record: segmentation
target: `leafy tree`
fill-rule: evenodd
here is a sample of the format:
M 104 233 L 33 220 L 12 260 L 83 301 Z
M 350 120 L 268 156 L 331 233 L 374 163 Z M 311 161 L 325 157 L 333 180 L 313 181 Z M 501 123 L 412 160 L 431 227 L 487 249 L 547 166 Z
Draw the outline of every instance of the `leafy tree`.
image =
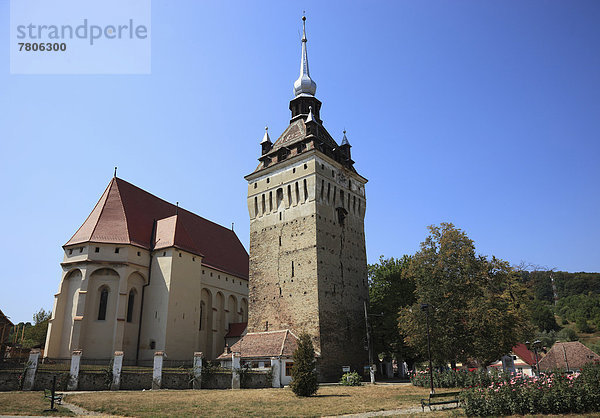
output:
M 48 325 L 48 322 L 51 316 L 51 312 L 45 311 L 43 308 L 33 315 L 34 324 L 33 325 L 29 322 L 17 324 L 18 333 L 17 340 L 17 345 L 20 345 L 25 348 L 39 347 L 43 347 L 45 343 Z M 14 341 L 14 330 L 11 330 L 8 341 Z
M 307 333 L 303 333 L 299 336 L 298 345 L 293 356 L 294 364 L 292 368 L 292 379 L 290 386 L 293 392 L 298 396 L 308 397 L 314 395 L 318 389 L 318 382 L 315 367 L 315 356 L 314 347 L 310 337 Z
M 406 335 L 405 341 L 425 357 L 426 351 L 425 313 L 421 308 L 422 303 L 431 306 L 429 311 L 432 357 L 437 364 L 475 359 L 484 366 L 506 354 L 516 343 L 525 339 L 532 333 L 526 309 L 526 291 L 520 282 L 520 278 L 506 262 L 493 257 L 489 261 L 486 257 L 476 255 L 473 241 L 461 230 L 448 222 L 437 226 L 429 226 L 430 234 L 421 245 L 421 249 L 414 255 L 408 269 L 402 272 L 415 280 L 416 303 L 409 307 L 402 308 L 400 312 L 399 325 L 400 332 Z
M 386 259 L 381 255 L 378 263 L 368 266 L 369 277 L 370 315 L 370 323 L 372 327 L 372 340 L 375 354 L 394 358 L 400 363 L 405 360 L 410 365 L 417 354 L 404 343 L 404 336 L 398 332 L 397 318 L 400 308 L 412 305 L 415 301 L 415 283 L 411 276 L 402 275 L 402 270 L 407 269 L 410 262 L 410 257 L 406 255 L 399 259 L 390 258 Z
M 534 325 L 538 328 L 539 331 L 556 331 L 560 329 L 560 328 L 556 322 L 554 315 L 551 308 L 548 305 L 536 300 L 529 304 L 532 323 Z
M 584 333 L 589 333 L 593 332 L 593 330 L 588 323 L 585 317 L 581 316 L 576 319 L 576 326 L 579 332 Z
M 556 334 L 557 339 L 561 341 L 576 341 L 579 339 L 577 334 L 576 331 L 571 328 L 565 327 L 560 332 Z

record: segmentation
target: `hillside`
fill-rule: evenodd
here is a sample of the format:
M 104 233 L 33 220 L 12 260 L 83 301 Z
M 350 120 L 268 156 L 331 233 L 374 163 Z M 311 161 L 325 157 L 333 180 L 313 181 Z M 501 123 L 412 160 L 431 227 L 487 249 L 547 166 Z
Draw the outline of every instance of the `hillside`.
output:
M 546 345 L 556 340 L 568 341 L 579 340 L 600 354 L 600 273 L 589 273 L 583 272 L 573 273 L 557 271 L 521 271 L 521 277 L 528 290 L 530 297 L 533 322 L 538 327 L 539 337 Z

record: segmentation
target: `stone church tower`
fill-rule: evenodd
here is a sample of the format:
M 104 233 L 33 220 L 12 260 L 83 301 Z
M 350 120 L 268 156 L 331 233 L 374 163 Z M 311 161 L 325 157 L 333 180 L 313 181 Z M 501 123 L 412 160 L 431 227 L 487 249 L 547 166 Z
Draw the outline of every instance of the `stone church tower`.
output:
M 273 144 L 267 131 L 261 143 L 260 163 L 253 173 L 245 177 L 248 182 L 248 207 L 250 218 L 250 280 L 248 333 L 288 329 L 297 335 L 305 331 L 311 335 L 319 357 L 318 368 L 321 381 L 338 379 L 345 365 L 360 373 L 368 363 L 365 336 L 364 304 L 368 301 L 367 269 L 364 228 L 366 179 L 356 172 L 345 131 L 340 146 L 326 130 L 321 119 L 321 102 L 315 97 L 316 85 L 309 72 L 304 16 L 300 75 L 294 84 L 294 98 L 290 101 L 291 123 Z

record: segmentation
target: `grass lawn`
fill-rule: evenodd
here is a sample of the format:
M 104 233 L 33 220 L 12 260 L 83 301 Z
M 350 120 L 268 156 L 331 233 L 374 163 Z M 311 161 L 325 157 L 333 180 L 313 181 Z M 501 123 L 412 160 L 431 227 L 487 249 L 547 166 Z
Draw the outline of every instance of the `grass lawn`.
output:
M 230 416 L 312 416 L 335 415 L 402 408 L 420 407 L 420 399 L 427 396 L 429 390 L 408 385 L 366 385 L 359 387 L 325 386 L 320 388 L 316 396 L 308 398 L 297 398 L 290 389 L 262 389 L 179 391 L 169 390 L 136 392 L 101 392 L 69 395 L 67 401 L 89 410 L 109 414 L 129 416 L 215 416 L 223 417 Z
M 71 416 L 75 415 L 68 409 L 57 405 L 54 407 L 58 409 L 58 412 L 45 412 L 43 411 L 50 408 L 50 401 L 44 398 L 44 392 L 0 392 L 0 415 L 29 415 L 52 416 Z

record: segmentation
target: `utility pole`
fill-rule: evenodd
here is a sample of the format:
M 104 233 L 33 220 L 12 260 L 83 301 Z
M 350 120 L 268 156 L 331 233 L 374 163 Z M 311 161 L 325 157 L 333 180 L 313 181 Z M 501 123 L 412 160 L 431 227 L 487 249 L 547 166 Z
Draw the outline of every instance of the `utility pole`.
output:
M 373 366 L 373 349 L 372 349 L 370 333 L 368 319 L 368 315 L 366 301 L 364 301 L 365 324 L 366 328 L 366 334 L 368 350 L 370 380 L 373 385 L 375 382 L 375 372 Z
M 422 304 L 421 307 L 422 310 L 425 311 L 426 317 L 427 338 L 428 354 L 429 361 L 430 379 L 430 394 L 434 394 L 435 392 L 433 378 L 433 370 L 431 352 L 430 338 L 429 323 L 429 304 Z

